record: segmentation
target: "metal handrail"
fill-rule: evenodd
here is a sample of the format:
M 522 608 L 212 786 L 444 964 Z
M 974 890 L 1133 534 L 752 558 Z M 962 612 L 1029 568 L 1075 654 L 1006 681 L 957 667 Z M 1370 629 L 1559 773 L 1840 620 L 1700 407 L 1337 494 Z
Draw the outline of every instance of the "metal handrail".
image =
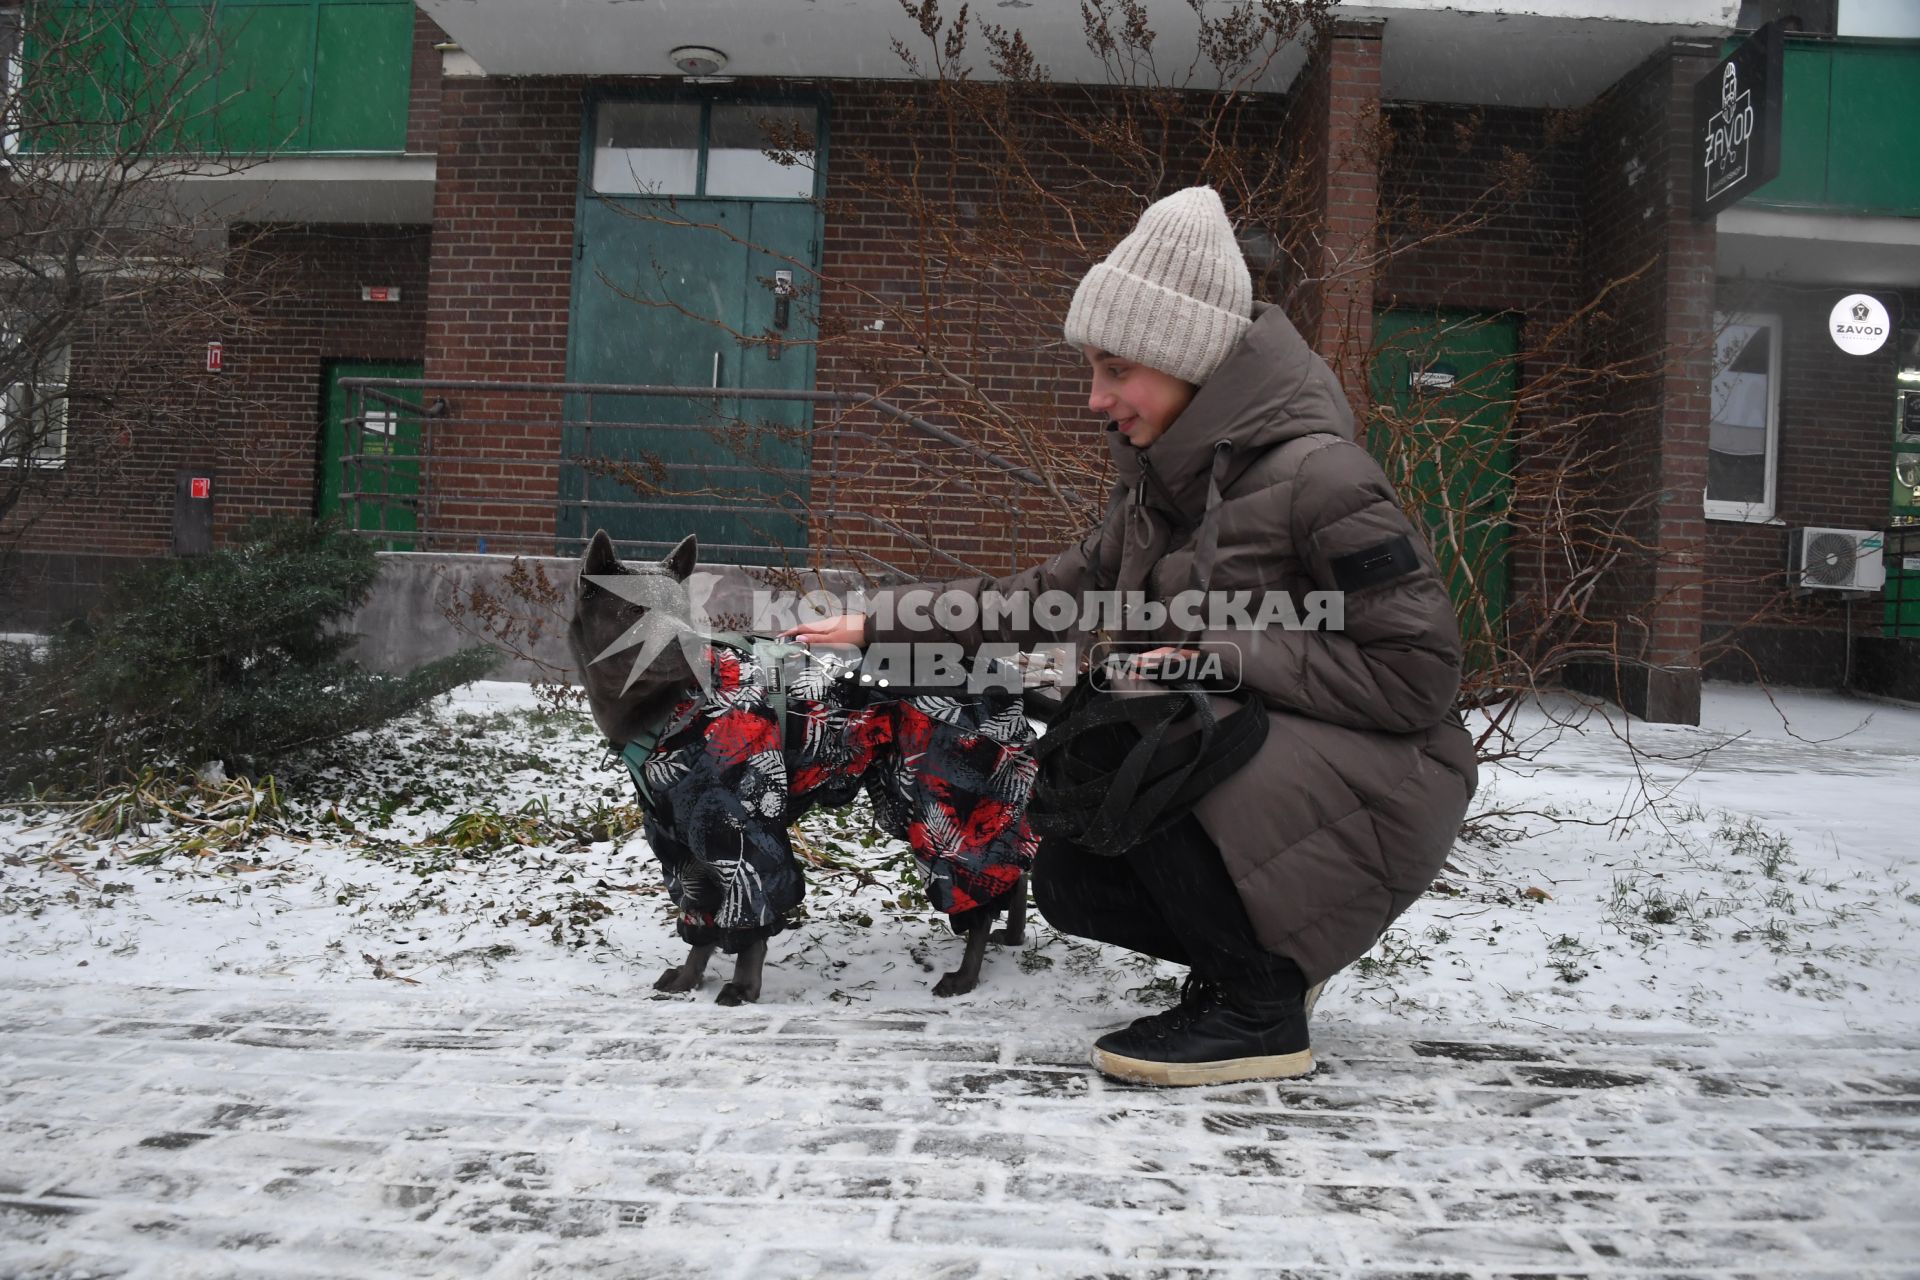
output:
M 680 387 L 645 384 L 555 383 L 500 381 L 431 381 L 424 379 L 390 379 L 349 377 L 338 380 L 343 389 L 365 388 L 376 391 L 387 387 L 422 390 L 433 388 L 469 391 L 509 391 L 588 395 L 611 394 L 646 397 L 716 400 L 727 399 L 823 403 L 875 409 L 919 432 L 966 451 L 996 469 L 1037 487 L 1048 487 L 1041 475 L 877 396 L 864 393 L 820 391 L 787 391 L 753 388 Z M 419 409 L 395 396 L 379 396 L 388 403 Z M 1059 490 L 1072 503 L 1081 500 L 1073 490 L 1064 487 Z
M 932 473 L 942 491 L 959 493 L 1009 517 L 1014 566 L 1020 565 L 1023 506 L 999 486 L 980 483 L 990 477 L 1080 504 L 1082 498 L 1073 487 L 1050 485 L 1039 473 L 882 398 L 867 393 L 515 380 L 450 380 L 350 377 L 338 380 L 357 410 L 345 422 L 364 446 L 373 408 L 420 423 L 419 452 L 403 460 L 415 470 L 416 495 L 369 491 L 360 483 L 369 468 L 385 471 L 391 488 L 392 455 L 368 454 L 351 439 L 342 456 L 342 503 L 357 529 L 365 502 L 411 512 L 414 530 L 364 529 L 359 532 L 426 547 L 448 535 L 428 527 L 432 511 L 447 506 L 472 506 L 501 501 L 550 507 L 556 518 L 555 541 L 560 514 L 578 506 L 583 539 L 592 511 L 663 511 L 826 521 L 831 529 L 859 524 L 969 573 L 985 570 L 883 515 L 836 504 L 817 510 L 787 494 L 770 492 L 750 502 L 726 502 L 726 491 L 650 498 L 627 486 L 634 499 L 592 497 L 592 463 L 622 461 L 592 452 L 595 433 L 640 431 L 707 434 L 756 424 L 653 423 L 603 419 L 595 411 L 606 398 L 828 405 L 847 411 L 870 410 L 927 442 L 961 452 L 985 474 L 971 474 L 881 433 L 850 429 L 835 420 L 820 429 L 766 423 L 771 432 L 787 429 L 827 448 L 826 465 L 801 468 L 724 462 L 659 462 L 663 473 L 695 471 L 701 478 L 751 475 L 798 483 L 824 481 L 835 487 L 871 476 L 863 468 L 843 469 L 839 458 L 843 441 Z M 584 451 L 575 455 L 557 449 L 551 459 L 517 459 L 524 464 L 582 468 L 580 496 L 530 500 L 523 496 L 435 488 L 433 469 L 502 463 L 500 454 L 444 454 L 433 449 L 434 424 L 448 422 L 445 395 L 464 398 L 491 393 L 584 398 L 586 417 L 540 419 L 543 428 L 580 430 Z M 894 574 L 907 572 L 861 546 L 836 545 L 832 551 Z M 526 426 L 527 417 L 494 417 L 484 412 L 458 419 L 464 429 Z M 762 555 L 776 548 L 729 542 L 702 542 L 707 551 Z M 527 532 L 519 540 L 538 542 L 543 539 Z M 665 545 L 630 539 L 625 545 Z

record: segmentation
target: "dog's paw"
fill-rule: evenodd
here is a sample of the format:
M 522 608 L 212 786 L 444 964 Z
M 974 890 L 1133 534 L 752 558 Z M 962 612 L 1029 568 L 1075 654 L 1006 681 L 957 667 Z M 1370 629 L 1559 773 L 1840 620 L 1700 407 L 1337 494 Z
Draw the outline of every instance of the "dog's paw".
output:
M 939 997 L 949 997 L 967 994 L 977 987 L 977 978 L 969 979 L 959 972 L 951 972 L 944 975 L 932 988 L 932 993 Z
M 722 985 L 716 1000 L 717 1005 L 732 1007 L 747 1003 L 757 1002 L 759 995 L 758 990 L 752 990 L 730 981 Z
M 1007 927 L 995 930 L 989 935 L 992 942 L 1004 946 L 1024 946 L 1025 938 L 1024 929 L 1016 929 Z
M 687 974 L 683 968 L 676 966 L 665 971 L 653 985 L 654 991 L 668 993 L 684 993 L 695 989 L 699 986 L 702 974 Z

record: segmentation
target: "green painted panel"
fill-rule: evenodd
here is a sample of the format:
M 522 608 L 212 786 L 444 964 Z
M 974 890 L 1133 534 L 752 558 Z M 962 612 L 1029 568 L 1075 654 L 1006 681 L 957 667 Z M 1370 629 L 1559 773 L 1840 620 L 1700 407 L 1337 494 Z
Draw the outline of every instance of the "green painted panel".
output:
M 1782 139 L 1779 175 L 1747 197 L 1750 203 L 1815 206 L 1825 203 L 1829 149 L 1829 86 L 1832 70 L 1831 50 L 1825 46 L 1808 46 L 1788 42 L 1784 56 L 1782 115 Z
M 210 134 L 218 95 L 208 56 L 217 43 L 216 29 L 204 10 L 152 9 L 131 13 L 126 25 L 126 47 L 119 63 L 120 82 L 130 119 L 125 135 L 130 146 L 144 122 L 157 123 L 163 151 L 202 147 Z
M 1886 572 L 1887 578 L 1884 590 L 1884 634 L 1890 637 L 1920 639 L 1920 570 L 1907 570 L 1897 563 L 1888 565 Z
M 218 79 L 221 107 L 218 135 L 221 145 L 235 152 L 257 153 L 299 149 L 305 145 L 305 118 L 311 90 L 313 14 L 310 9 L 285 6 L 246 5 L 221 8 L 219 26 L 221 70 Z
M 1471 668 L 1492 662 L 1509 593 L 1508 544 L 1512 502 L 1512 449 L 1510 429 L 1514 398 L 1517 325 L 1510 317 L 1453 312 L 1397 311 L 1377 314 L 1371 390 L 1380 417 L 1367 441 L 1403 499 L 1422 512 L 1426 535 L 1449 580 Z
M 315 151 L 385 153 L 404 151 L 411 68 L 414 10 L 410 0 L 193 0 L 144 0 L 129 7 L 121 0 L 73 0 L 34 11 L 25 40 L 26 80 L 48 105 L 27 111 L 27 117 L 75 122 L 22 140 L 24 150 L 97 151 L 124 143 L 134 129 L 150 126 L 158 107 L 173 117 L 141 151 L 219 149 L 247 154 Z
M 18 143 L 24 152 L 72 151 L 94 153 L 133 148 L 144 151 L 201 145 L 216 96 L 206 52 L 216 43 L 206 11 L 143 7 L 127 12 L 115 7 L 75 6 L 37 11 L 26 33 L 22 73 L 24 105 L 20 115 L 29 127 Z
M 1888 530 L 1885 551 L 1886 582 L 1883 590 L 1884 634 L 1893 637 L 1908 637 L 1920 639 L 1920 524 L 1898 524 Z M 1913 514 L 1896 510 L 1895 520 L 1913 520 Z M 1909 487 L 1907 497 L 1911 499 L 1913 489 Z
M 414 12 L 411 5 L 373 4 L 327 4 L 318 13 L 311 126 L 307 144 L 312 151 L 404 150 L 409 102 Z
M 316 481 L 316 514 L 321 517 L 343 516 L 349 527 L 406 533 L 417 530 L 417 509 L 413 501 L 419 491 L 420 417 L 370 397 L 357 405 L 338 383 L 344 377 L 422 378 L 421 364 L 335 362 L 326 367 L 326 402 Z M 386 550 L 414 550 L 412 538 L 393 538 L 379 543 Z M 343 485 L 350 482 L 358 497 L 349 505 L 342 503 Z M 359 446 L 350 472 L 346 463 L 350 436 Z M 418 392 L 404 392 L 399 397 L 412 406 L 418 403 Z
M 1920 45 L 1842 45 L 1834 50 L 1829 170 L 1827 202 L 1861 212 L 1901 214 L 1920 211 L 1920 161 L 1915 152 L 1915 128 L 1920 125 Z
M 1851 39 L 1789 40 L 1785 54 L 1781 174 L 1747 199 L 1754 205 L 1902 216 L 1920 215 L 1920 165 L 1912 156 L 1913 121 L 1920 118 L 1920 41 Z

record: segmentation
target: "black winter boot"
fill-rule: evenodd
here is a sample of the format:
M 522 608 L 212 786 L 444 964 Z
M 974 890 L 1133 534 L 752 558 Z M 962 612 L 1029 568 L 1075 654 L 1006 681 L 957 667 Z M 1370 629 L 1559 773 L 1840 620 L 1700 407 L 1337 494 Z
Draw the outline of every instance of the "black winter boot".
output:
M 1125 1029 L 1125 1034 L 1160 1039 L 1181 1030 L 1220 1001 L 1222 992 L 1217 984 L 1190 973 L 1183 981 L 1178 1002 L 1172 1007 L 1137 1019 Z
M 1215 1085 L 1262 1080 L 1296 1079 L 1311 1074 L 1314 1068 L 1303 999 L 1257 1000 L 1229 992 L 1190 1006 L 1183 993 L 1182 1006 L 1136 1022 L 1095 1042 L 1091 1064 L 1104 1075 L 1127 1082 L 1163 1086 Z

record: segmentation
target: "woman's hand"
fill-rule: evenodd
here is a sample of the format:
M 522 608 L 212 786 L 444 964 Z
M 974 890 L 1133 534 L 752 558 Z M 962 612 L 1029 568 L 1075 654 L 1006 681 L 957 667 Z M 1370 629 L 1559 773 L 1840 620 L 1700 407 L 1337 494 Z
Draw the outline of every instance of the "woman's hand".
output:
M 841 615 L 812 622 L 802 623 L 781 633 L 782 638 L 793 638 L 810 645 L 864 647 L 866 615 L 855 613 Z
M 1162 646 L 1142 652 L 1119 658 L 1120 670 L 1114 674 L 1150 680 L 1163 678 L 1166 667 L 1171 666 L 1184 678 L 1184 668 L 1200 655 L 1194 650 L 1170 646 Z

